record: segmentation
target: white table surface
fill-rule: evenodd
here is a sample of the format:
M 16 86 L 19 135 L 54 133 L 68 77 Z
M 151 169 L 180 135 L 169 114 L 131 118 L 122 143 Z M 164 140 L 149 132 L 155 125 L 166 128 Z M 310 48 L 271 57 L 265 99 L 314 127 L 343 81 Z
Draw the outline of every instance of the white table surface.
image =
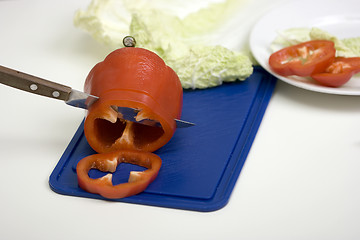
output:
M 60 102 L 0 86 L 0 203 L 0 239 L 197 239 L 360 239 L 360 98 L 356 96 L 340 96 L 312 92 L 294 87 L 279 81 L 277 85 L 253 145 L 228 203 L 224 208 L 214 212 L 204 213 L 105 201 L 66 196 L 55 193 L 49 188 L 48 178 L 78 127 L 84 116 L 84 112 Z M 88 5 L 89 1 L 0 0 L 0 64 L 9 67 L 80 89 L 89 70 L 106 55 L 106 51 L 86 34 L 73 26 L 73 12 Z M 261 6 L 244 25 L 244 37 L 255 19 L 271 8 L 274 1 L 262 1 Z

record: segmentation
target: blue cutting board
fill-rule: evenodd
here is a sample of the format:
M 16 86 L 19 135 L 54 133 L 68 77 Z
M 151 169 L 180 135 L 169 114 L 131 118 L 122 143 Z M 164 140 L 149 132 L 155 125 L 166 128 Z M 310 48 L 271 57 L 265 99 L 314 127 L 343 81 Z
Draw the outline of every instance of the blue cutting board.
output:
M 109 200 L 114 201 L 156 206 L 199 211 L 215 211 L 225 206 L 229 200 L 231 193 L 243 166 L 271 96 L 277 80 L 260 67 L 255 67 L 254 72 L 246 81 L 238 81 L 234 83 L 226 83 L 221 86 L 209 89 L 184 91 L 182 119 L 194 122 L 197 126 L 178 129 L 169 143 L 155 153 L 161 157 L 163 164 L 158 176 L 143 193 L 123 199 Z M 52 190 L 61 194 L 105 200 L 102 196 L 86 192 L 77 186 L 76 165 L 82 158 L 95 153 L 88 144 L 84 135 L 82 122 L 70 143 L 49 178 L 49 183 Z M 129 164 L 120 164 L 113 176 L 115 183 L 126 182 L 131 170 L 141 170 L 140 167 Z M 98 177 L 104 174 L 96 170 L 90 170 L 89 177 Z

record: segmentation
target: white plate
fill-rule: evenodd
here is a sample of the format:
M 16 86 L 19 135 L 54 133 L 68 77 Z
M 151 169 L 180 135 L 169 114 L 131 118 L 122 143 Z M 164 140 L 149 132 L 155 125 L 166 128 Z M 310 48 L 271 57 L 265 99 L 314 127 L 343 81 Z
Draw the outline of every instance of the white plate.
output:
M 360 78 L 359 74 L 353 77 L 349 82 L 338 88 L 325 87 L 318 84 L 309 78 L 305 78 L 293 76 L 289 77 L 284 77 L 276 74 L 269 68 L 268 59 L 272 52 L 270 48 L 271 43 L 276 37 L 278 31 L 296 27 L 318 27 L 340 38 L 360 37 L 360 23 L 359 0 L 296 0 L 280 6 L 271 11 L 262 17 L 255 25 L 250 36 L 250 48 L 255 58 L 263 68 L 278 78 L 288 83 L 298 87 L 313 91 L 332 94 L 347 95 L 360 95 Z

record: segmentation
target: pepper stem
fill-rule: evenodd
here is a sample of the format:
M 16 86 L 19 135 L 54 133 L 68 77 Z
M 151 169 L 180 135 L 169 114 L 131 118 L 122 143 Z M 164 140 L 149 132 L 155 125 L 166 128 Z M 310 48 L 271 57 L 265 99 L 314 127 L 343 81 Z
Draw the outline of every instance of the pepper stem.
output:
M 124 37 L 123 41 L 123 45 L 126 47 L 135 47 L 136 43 L 136 41 L 134 37 L 130 36 L 125 36 L 127 37 Z

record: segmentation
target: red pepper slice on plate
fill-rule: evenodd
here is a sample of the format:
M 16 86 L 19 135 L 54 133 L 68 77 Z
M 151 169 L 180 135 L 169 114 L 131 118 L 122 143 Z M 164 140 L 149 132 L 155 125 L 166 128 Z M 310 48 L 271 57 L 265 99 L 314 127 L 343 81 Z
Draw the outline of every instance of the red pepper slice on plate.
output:
M 76 168 L 78 181 L 79 186 L 87 192 L 99 194 L 104 197 L 111 199 L 122 198 L 134 195 L 144 191 L 151 182 L 156 178 L 162 163 L 161 158 L 152 153 L 133 150 L 121 150 L 108 153 L 97 154 L 91 155 L 80 160 Z M 138 165 L 149 169 L 142 172 L 132 171 L 130 174 L 128 182 L 115 185 L 112 182 L 112 174 L 110 173 L 98 179 L 89 178 L 88 172 L 92 169 L 97 169 L 104 172 L 114 172 L 120 163 L 129 163 Z
M 334 47 L 334 43 L 332 41 L 322 40 L 314 40 L 287 47 L 282 49 L 272 54 L 269 59 L 269 64 L 272 70 L 280 75 L 285 76 L 295 75 L 302 76 L 309 76 L 313 74 L 323 72 L 334 60 L 336 51 Z
M 337 57 L 332 64 L 328 66 L 324 72 L 311 75 L 312 78 L 318 82 L 326 86 L 333 87 L 338 87 L 344 84 L 350 80 L 354 74 L 360 72 L 360 57 L 353 57 L 349 58 L 341 57 Z
M 92 105 L 88 110 L 84 125 L 84 129 L 85 135 L 91 147 L 99 153 L 105 152 L 109 152 L 120 149 L 134 149 L 149 152 L 153 152 L 166 144 L 172 137 L 176 129 L 176 125 L 174 119 L 180 118 L 182 107 L 182 102 L 183 92 L 180 80 L 174 71 L 169 67 L 165 63 L 159 56 L 152 52 L 141 48 L 131 47 L 126 47 L 114 51 L 107 56 L 104 61 L 97 64 L 90 72 L 85 83 L 85 92 L 99 96 L 99 100 Z M 150 119 L 160 123 L 161 127 L 148 126 L 141 124 L 124 120 L 112 106 L 127 107 L 138 109 L 137 120 L 146 119 Z

